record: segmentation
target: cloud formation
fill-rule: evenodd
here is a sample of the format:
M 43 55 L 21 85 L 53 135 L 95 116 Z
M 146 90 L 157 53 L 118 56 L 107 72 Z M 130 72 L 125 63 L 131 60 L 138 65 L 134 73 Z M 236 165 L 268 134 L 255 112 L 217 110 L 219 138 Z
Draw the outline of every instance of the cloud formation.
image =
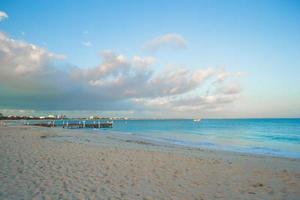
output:
M 211 94 L 203 94 L 193 91 L 193 93 L 183 93 L 178 95 L 172 96 L 166 96 L 151 98 L 138 98 L 134 99 L 135 103 L 145 106 L 149 110 L 153 112 L 158 112 L 168 114 L 166 115 L 176 117 L 185 116 L 190 117 L 192 116 L 197 117 L 212 113 L 218 112 L 223 110 L 227 106 L 238 100 L 240 96 L 241 89 L 233 91 L 232 90 L 234 84 L 236 88 L 240 88 L 238 83 L 229 83 L 223 85 L 221 90 L 216 86 Z
M 0 11 L 0 22 L 8 18 L 8 17 L 7 13 L 3 12 L 5 11 Z
M 207 112 L 219 110 L 238 99 L 241 89 L 237 81 L 231 80 L 237 74 L 214 68 L 208 68 L 193 70 L 187 68 L 177 67 L 167 68 L 158 73 L 154 71 L 155 58 L 135 56 L 129 57 L 109 51 L 104 51 L 101 55 L 102 61 L 97 67 L 83 68 L 62 62 L 65 56 L 49 52 L 48 50 L 29 43 L 12 39 L 0 32 L 0 96 L 2 108 L 49 110 L 83 110 L 124 111 L 141 113 L 151 112 L 154 117 L 162 112 L 166 115 L 176 113 L 185 113 L 189 115 L 201 112 Z
M 187 43 L 185 39 L 180 34 L 174 33 L 167 33 L 167 34 L 157 37 L 148 42 L 144 45 L 144 49 L 146 50 L 155 51 L 159 50 L 163 48 L 179 49 L 183 49 L 187 47 Z
M 0 52 L 1 72 L 0 78 L 3 79 L 14 77 L 23 78 L 20 76 L 25 75 L 34 74 L 39 72 L 46 71 L 45 68 L 46 68 L 53 63 L 50 63 L 54 60 L 64 59 L 64 56 L 62 55 L 52 53 L 43 48 L 38 47 L 38 46 L 21 41 L 17 41 L 8 37 L 5 33 L 0 32 Z
M 92 45 L 93 44 L 89 41 L 85 41 L 81 43 L 83 44 L 82 45 L 86 46 L 87 47 L 91 47 Z

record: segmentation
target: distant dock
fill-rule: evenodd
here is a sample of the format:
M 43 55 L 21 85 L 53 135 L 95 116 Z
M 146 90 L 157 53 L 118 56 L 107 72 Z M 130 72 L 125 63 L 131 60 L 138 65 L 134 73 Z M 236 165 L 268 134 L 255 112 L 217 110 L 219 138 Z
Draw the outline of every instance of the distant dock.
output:
M 30 123 L 26 123 L 24 124 L 33 126 L 50 127 L 58 127 L 74 129 L 81 128 L 112 128 L 113 126 L 113 122 L 96 122 L 94 121 L 93 123 L 84 121 L 74 122 L 71 123 L 67 122 L 63 122 L 62 124 L 58 124 L 53 121 L 52 122 L 44 123 L 36 123 L 28 124 Z

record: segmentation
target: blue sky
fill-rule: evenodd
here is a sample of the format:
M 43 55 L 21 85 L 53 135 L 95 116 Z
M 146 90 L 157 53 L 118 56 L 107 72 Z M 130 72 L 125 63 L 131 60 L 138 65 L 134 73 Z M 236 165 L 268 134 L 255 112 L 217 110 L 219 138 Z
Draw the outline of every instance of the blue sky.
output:
M 113 115 L 121 113 L 138 117 L 168 117 L 172 116 L 181 117 L 300 117 L 300 58 L 300 1 L 171 1 L 95 1 L 38 1 L 20 1 L 2 0 L 0 6 L 0 10 L 6 13 L 9 17 L 0 21 L 0 31 L 6 34 L 6 37 L 32 44 L 56 54 L 64 55 L 65 59 L 53 62 L 60 70 L 69 71 L 73 67 L 83 71 L 95 68 L 101 68 L 106 58 L 100 56 L 101 52 L 108 50 L 117 55 L 124 55 L 132 65 L 130 59 L 136 56 L 144 58 L 149 57 L 155 59 L 155 63 L 151 65 L 152 76 L 146 82 L 157 81 L 157 77 L 168 78 L 164 72 L 165 68 L 178 69 L 184 68 L 193 74 L 200 70 L 205 70 L 209 68 L 226 71 L 232 75 L 227 82 L 217 86 L 211 86 L 214 77 L 218 77 L 220 72 L 215 72 L 205 84 L 199 81 L 196 86 L 174 94 L 152 92 L 152 96 L 141 94 L 109 97 L 103 96 L 93 97 L 105 104 L 105 99 L 116 102 L 107 109 L 95 107 L 97 111 L 85 111 L 89 113 Z M 6 86 L 2 88 L 3 103 L 1 107 L 5 113 L 10 109 L 34 110 L 38 112 L 53 112 L 63 109 L 63 106 L 57 108 L 51 104 L 35 106 L 34 101 L 25 95 L 18 94 L 20 90 L 11 95 L 16 88 L 6 79 Z M 209 99 L 214 97 L 203 96 L 209 87 L 214 87 L 215 91 L 233 84 L 239 85 L 240 89 L 228 104 L 216 105 L 198 105 L 193 107 L 169 105 L 172 101 L 189 98 L 196 101 L 197 97 Z M 184 48 L 174 46 L 172 39 L 160 46 L 158 50 L 145 50 L 145 45 L 163 38 L 167 34 L 173 38 L 179 35 L 184 42 Z M 159 102 L 166 102 L 168 109 L 164 114 L 160 113 L 160 107 L 152 107 L 152 101 Z M 93 81 L 102 79 L 109 80 L 121 71 L 104 76 L 93 77 Z M 21 101 L 16 103 L 9 103 L 13 98 L 24 99 L 29 106 L 22 105 Z M 79 77 L 76 83 L 80 82 L 84 79 L 91 84 L 91 77 Z M 51 97 L 54 102 L 61 98 L 56 95 Z M 77 107 L 69 107 L 66 112 L 72 112 Z M 177 74 L 182 82 L 188 82 L 184 78 Z M 36 91 L 32 95 L 45 95 Z M 215 96 L 219 98 L 221 94 L 213 92 Z M 121 105 L 127 105 L 119 109 L 114 109 Z M 79 110 L 90 110 L 79 106 Z M 214 111 L 207 109 L 216 106 Z M 91 88 L 90 93 L 98 91 Z M 133 102 L 144 102 L 138 105 Z M 158 84 L 163 88 L 166 84 Z M 33 92 L 31 87 L 27 93 Z M 107 91 L 100 87 L 99 91 Z M 68 92 L 73 89 L 65 88 Z M 242 74 L 237 76 L 233 74 Z

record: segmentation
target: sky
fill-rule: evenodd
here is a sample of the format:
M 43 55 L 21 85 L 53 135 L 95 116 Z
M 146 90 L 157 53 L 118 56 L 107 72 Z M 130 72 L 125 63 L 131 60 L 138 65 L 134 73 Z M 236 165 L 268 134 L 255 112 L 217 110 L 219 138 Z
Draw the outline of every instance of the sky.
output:
M 0 114 L 25 114 L 32 115 L 65 114 L 69 116 L 87 116 L 91 115 L 122 116 L 141 118 L 225 118 L 300 117 L 300 2 L 296 0 L 258 0 L 248 1 L 244 0 L 234 1 L 227 0 L 167 1 L 132 1 L 98 1 L 44 0 L 1 0 L 0 8 Z

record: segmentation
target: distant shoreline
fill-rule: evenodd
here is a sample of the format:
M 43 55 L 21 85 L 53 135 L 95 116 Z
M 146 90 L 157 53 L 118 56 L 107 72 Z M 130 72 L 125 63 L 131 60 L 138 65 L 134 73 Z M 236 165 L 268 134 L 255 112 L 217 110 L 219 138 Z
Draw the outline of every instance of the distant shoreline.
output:
M 194 120 L 194 118 L 125 118 L 116 118 L 108 117 L 91 119 L 87 117 L 79 117 L 55 118 L 12 118 L 6 118 L 1 117 L 0 120 Z M 201 120 L 255 120 L 264 119 L 268 120 L 279 119 L 300 119 L 300 117 L 272 117 L 264 118 L 256 117 L 258 118 L 252 117 L 254 118 L 201 118 Z

